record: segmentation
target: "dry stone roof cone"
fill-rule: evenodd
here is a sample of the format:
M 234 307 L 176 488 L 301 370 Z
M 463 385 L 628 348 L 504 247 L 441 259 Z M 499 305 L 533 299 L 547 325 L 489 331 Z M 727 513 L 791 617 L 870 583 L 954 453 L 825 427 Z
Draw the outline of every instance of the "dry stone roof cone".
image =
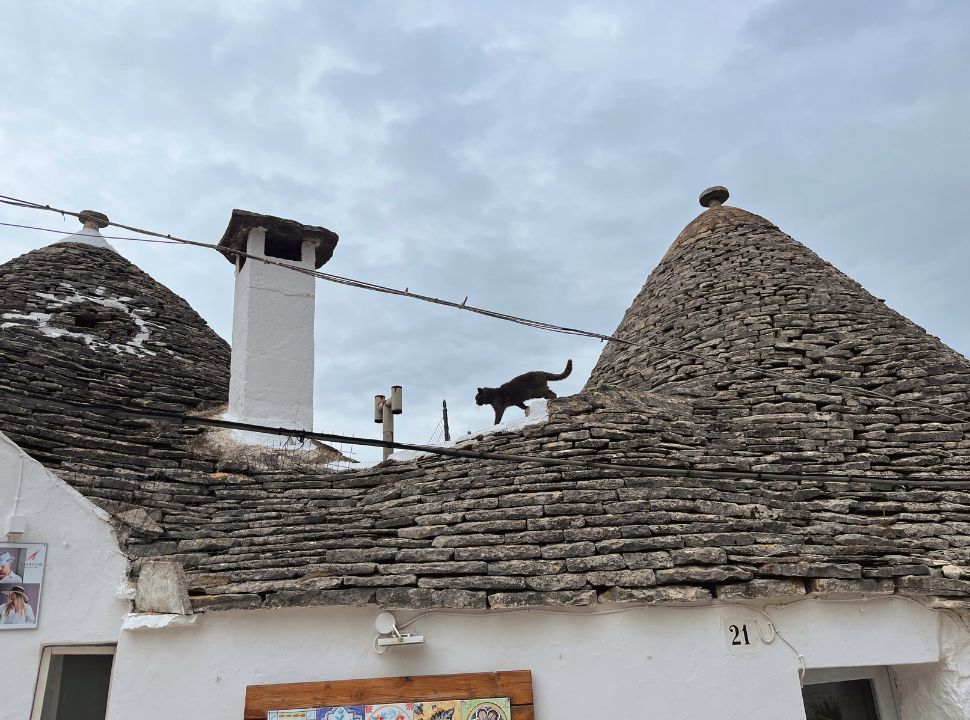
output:
M 101 423 L 83 410 L 84 403 L 141 406 L 177 412 L 193 412 L 227 402 L 230 356 L 228 344 L 180 297 L 112 250 L 73 237 L 32 251 L 0 265 L 0 391 L 0 428 L 35 458 L 55 465 L 69 457 L 85 456 L 90 462 L 114 461 L 167 450 L 160 437 L 169 430 L 144 423 Z M 71 407 L 50 405 L 49 401 L 74 403 Z M 93 224 L 103 221 L 95 216 L 87 220 Z M 84 228 L 95 234 L 99 228 Z
M 845 401 L 837 389 L 813 388 L 753 371 L 752 366 L 825 385 L 843 383 L 885 388 L 905 386 L 929 399 L 937 396 L 956 403 L 926 367 L 929 358 L 933 367 L 970 369 L 968 360 L 869 293 L 859 284 L 761 216 L 721 203 L 729 197 L 725 187 L 712 187 L 700 194 L 700 204 L 708 208 L 682 230 L 625 314 L 613 335 L 636 344 L 608 343 L 591 375 L 585 389 L 636 388 L 692 398 L 721 398 L 716 412 L 765 412 L 774 405 L 778 413 L 841 406 Z

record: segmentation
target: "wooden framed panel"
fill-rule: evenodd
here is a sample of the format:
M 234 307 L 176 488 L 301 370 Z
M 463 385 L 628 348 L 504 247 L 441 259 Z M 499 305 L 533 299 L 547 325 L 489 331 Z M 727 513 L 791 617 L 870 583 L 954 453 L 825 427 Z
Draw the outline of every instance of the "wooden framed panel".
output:
M 511 706 L 511 720 L 534 720 L 531 670 L 422 676 L 405 676 L 365 679 L 247 686 L 243 720 L 265 720 L 270 710 L 388 703 L 398 701 L 423 701 L 481 698 L 509 697 Z

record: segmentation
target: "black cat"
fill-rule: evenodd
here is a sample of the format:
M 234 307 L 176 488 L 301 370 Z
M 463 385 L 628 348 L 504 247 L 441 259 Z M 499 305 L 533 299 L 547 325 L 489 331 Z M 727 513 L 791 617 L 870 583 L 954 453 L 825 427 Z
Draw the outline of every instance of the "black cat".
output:
M 548 385 L 549 381 L 562 380 L 570 375 L 572 368 L 571 358 L 562 373 L 556 374 L 540 371 L 529 372 L 518 376 L 497 388 L 479 387 L 475 400 L 478 405 L 490 404 L 495 412 L 495 424 L 499 424 L 506 409 L 514 405 L 526 410 L 525 400 L 543 398 L 552 399 L 557 397 L 556 393 L 551 390 Z

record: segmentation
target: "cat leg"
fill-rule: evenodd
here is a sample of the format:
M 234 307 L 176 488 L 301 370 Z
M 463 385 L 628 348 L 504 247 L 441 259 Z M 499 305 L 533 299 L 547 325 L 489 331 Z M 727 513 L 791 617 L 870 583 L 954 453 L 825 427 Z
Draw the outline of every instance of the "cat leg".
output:
M 556 393 L 550 389 L 546 388 L 542 395 L 543 398 L 548 399 L 554 399 L 558 397 Z
M 500 424 L 506 407 L 499 406 L 494 408 L 495 410 L 495 425 Z

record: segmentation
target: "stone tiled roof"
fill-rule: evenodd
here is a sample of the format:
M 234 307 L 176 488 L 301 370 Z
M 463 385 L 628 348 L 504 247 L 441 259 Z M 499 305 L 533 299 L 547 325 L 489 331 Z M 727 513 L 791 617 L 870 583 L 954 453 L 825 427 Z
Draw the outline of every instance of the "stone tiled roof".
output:
M 220 452 L 215 437 L 158 435 L 188 455 L 189 464 L 126 465 L 124 475 L 88 460 L 81 437 L 76 463 L 61 459 L 65 478 L 113 512 L 136 573 L 143 558 L 166 558 L 183 563 L 197 610 L 321 604 L 475 608 L 632 602 L 675 602 L 804 594 L 895 593 L 970 599 L 970 494 L 956 478 L 970 478 L 970 425 L 912 403 L 921 398 L 967 412 L 968 361 L 896 313 L 764 219 L 733 208 L 714 208 L 687 226 L 627 313 L 616 334 L 647 345 L 647 349 L 608 345 L 582 394 L 549 402 L 549 421 L 466 441 L 476 449 L 519 454 L 637 462 L 656 467 L 759 471 L 762 478 L 671 476 L 661 472 L 604 470 L 431 457 L 338 474 L 311 468 L 272 470 Z M 780 370 L 790 379 L 768 378 L 649 350 L 660 343 Z M 858 479 L 795 479 L 772 472 L 861 473 L 909 480 L 895 487 Z M 865 387 L 894 397 L 894 401 L 807 388 L 795 379 L 804 375 L 825 383 Z M 0 416 L 0 430 L 21 432 L 30 414 Z M 24 372 L 13 362 L 2 373 Z
M 81 409 L 51 406 L 49 401 L 120 404 L 189 412 L 224 403 L 228 390 L 229 347 L 185 301 L 109 248 L 71 242 L 61 242 L 20 256 L 0 266 L 0 429 L 30 454 L 52 468 L 82 465 L 101 469 L 108 475 L 129 467 L 163 470 L 196 467 L 196 461 L 184 446 L 187 439 L 198 436 L 198 429 L 163 428 L 142 420 L 109 420 Z
M 964 418 L 969 418 L 970 361 L 868 293 L 863 287 L 761 217 L 734 207 L 716 207 L 704 212 L 684 229 L 637 296 L 614 335 L 638 345 L 608 344 L 585 387 L 639 388 L 696 400 L 695 411 L 717 420 L 744 419 L 752 426 L 803 427 L 807 424 L 851 429 L 846 455 L 874 440 L 858 463 L 847 465 L 837 449 L 828 461 L 848 469 L 924 467 L 945 470 L 947 451 L 966 452 L 955 444 L 963 438 Z M 953 418 L 915 405 L 906 412 L 874 394 L 928 401 L 958 410 Z M 816 383 L 786 382 L 737 368 L 755 366 Z M 814 465 L 828 462 L 821 458 L 793 458 Z M 671 353 L 667 349 L 685 351 L 694 355 Z
M 222 500 L 205 504 L 206 529 L 190 525 L 132 538 L 130 548 L 144 555 L 166 554 L 186 565 L 196 608 L 274 607 L 292 604 L 377 604 L 396 607 L 506 607 L 524 605 L 582 605 L 600 602 L 660 602 L 852 591 L 967 596 L 970 585 L 951 566 L 966 566 L 970 552 L 970 494 L 961 489 L 886 488 L 860 481 L 798 482 L 790 479 L 672 478 L 657 473 L 555 468 L 436 457 L 328 476 L 284 475 L 273 477 L 234 474 Z M 593 391 L 551 402 L 549 422 L 472 442 L 476 448 L 510 453 L 622 459 L 656 465 L 727 467 L 721 441 L 727 429 L 694 419 L 690 407 L 637 391 Z M 786 437 L 756 441 L 777 450 L 790 442 Z

